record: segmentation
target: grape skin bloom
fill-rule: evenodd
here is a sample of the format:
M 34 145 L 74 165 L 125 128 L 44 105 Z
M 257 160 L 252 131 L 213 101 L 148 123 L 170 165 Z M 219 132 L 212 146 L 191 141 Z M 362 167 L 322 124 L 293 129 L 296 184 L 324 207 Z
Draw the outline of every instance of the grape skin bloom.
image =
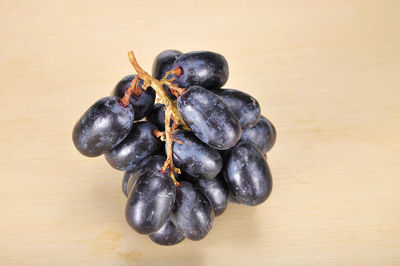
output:
M 119 99 L 116 97 L 110 96 L 112 97 L 105 97 L 99 100 L 88 109 L 77 122 L 73 130 L 73 141 L 75 146 L 79 152 L 86 156 L 91 157 L 99 156 L 118 145 L 129 133 L 133 125 L 134 113 L 133 108 L 130 104 L 126 107 L 124 107 L 119 103 Z
M 216 149 L 225 150 L 234 146 L 239 140 L 241 136 L 241 128 L 238 120 L 229 107 L 215 94 L 199 86 L 193 86 L 186 90 L 177 100 L 177 105 L 179 113 L 187 125 L 198 138 L 205 143 Z

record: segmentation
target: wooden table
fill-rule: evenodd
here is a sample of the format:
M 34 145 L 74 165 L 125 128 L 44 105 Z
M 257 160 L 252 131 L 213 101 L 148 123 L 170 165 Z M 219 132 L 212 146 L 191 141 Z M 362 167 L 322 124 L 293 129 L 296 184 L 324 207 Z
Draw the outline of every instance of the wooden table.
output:
M 2 0 L 0 8 L 0 265 L 335 265 L 400 265 L 400 1 L 83 1 L 18 1 Z M 71 140 L 72 127 L 83 112 L 98 99 L 109 94 L 118 80 L 133 71 L 127 57 L 127 51 L 134 50 L 143 67 L 150 70 L 153 58 L 161 51 L 170 48 L 188 51 L 204 49 L 222 53 L 230 64 L 230 78 L 226 86 L 243 90 L 256 97 L 262 106 L 262 113 L 275 123 L 278 133 L 277 143 L 268 156 L 274 179 L 273 193 L 266 203 L 258 207 L 230 205 L 224 215 L 216 219 L 215 226 L 207 238 L 199 242 L 186 241 L 174 247 L 161 247 L 129 228 L 123 215 L 126 199 L 120 190 L 122 173 L 112 169 L 103 158 L 85 158 L 76 151 Z

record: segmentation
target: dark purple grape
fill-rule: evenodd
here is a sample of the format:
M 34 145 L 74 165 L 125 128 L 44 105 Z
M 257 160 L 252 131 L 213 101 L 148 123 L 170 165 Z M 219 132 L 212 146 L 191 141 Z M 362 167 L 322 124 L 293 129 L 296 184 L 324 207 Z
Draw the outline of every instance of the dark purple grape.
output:
M 213 178 L 221 171 L 223 164 L 222 159 L 218 151 L 200 141 L 191 131 L 185 130 L 179 130 L 174 133 L 174 138 L 181 141 L 183 143 L 174 142 L 172 146 L 174 164 L 183 171 L 196 178 Z
M 127 194 L 129 194 L 129 192 L 135 184 L 139 177 L 144 174 L 144 172 L 154 171 L 156 172 L 160 172 L 166 159 L 167 158 L 163 155 L 152 155 L 143 160 L 143 162 L 137 167 L 132 171 L 128 182 L 127 183 Z
M 165 75 L 167 71 L 172 70 L 173 63 L 174 63 L 177 58 L 181 55 L 182 55 L 182 52 L 175 50 L 166 50 L 158 54 L 153 63 L 152 72 L 152 76 L 159 80 L 163 78 Z
M 171 217 L 175 225 L 183 232 L 184 236 L 192 240 L 200 240 L 204 238 L 212 228 L 214 221 L 214 215 L 212 206 L 210 202 L 204 194 L 197 190 L 187 181 L 181 181 L 179 186 L 176 189 L 176 198 L 174 208 Z
M 205 143 L 216 149 L 223 150 L 231 148 L 239 141 L 241 134 L 241 128 L 238 120 L 229 107 L 215 94 L 198 86 L 193 86 L 186 90 L 177 100 L 177 105 L 179 113 L 187 125 L 198 138 Z
M 153 155 L 145 159 L 141 164 L 141 168 L 148 168 L 143 170 L 147 171 L 160 171 L 163 166 L 166 159 L 166 156 L 164 155 L 160 155 L 156 154 L 158 155 Z M 141 171 L 143 171 L 142 169 Z
M 133 168 L 139 164 L 142 160 L 151 155 L 156 153 L 160 148 L 162 144 L 161 140 L 153 135 L 153 130 L 157 129 L 155 125 L 150 122 L 136 122 L 133 126 L 131 132 L 121 143 L 111 150 L 105 153 L 105 157 L 112 167 L 121 170 L 129 170 Z
M 100 99 L 89 108 L 81 117 L 77 122 L 74 127 L 72 135 L 73 141 L 75 146 L 79 152 L 86 156 L 93 157 L 98 156 L 113 148 L 121 142 L 129 133 L 133 125 L 134 111 L 130 103 L 126 108 L 119 103 L 119 98 L 111 96 Z
M 125 214 L 128 224 L 139 233 L 144 234 L 149 234 L 158 231 L 165 223 L 170 215 L 171 212 L 174 205 L 175 197 L 175 187 L 170 175 L 154 171 L 145 171 L 139 178 L 129 194 L 125 212 Z
M 166 222 L 159 230 L 154 233 L 150 234 L 149 236 L 152 241 L 158 244 L 168 246 L 177 244 L 184 240 L 184 236 L 178 229 L 169 217 Z
M 211 179 L 200 179 L 191 181 L 195 188 L 199 189 L 209 200 L 213 207 L 215 216 L 219 216 L 226 210 L 228 202 L 228 198 L 229 194 L 227 185 L 225 183 L 221 174 Z
M 213 52 L 205 51 L 197 51 L 186 53 L 178 57 L 174 63 L 172 69 L 180 68 L 182 73 L 179 76 L 175 75 L 177 83 L 182 87 L 186 88 L 197 85 L 205 88 L 206 89 L 217 89 L 224 85 L 228 79 L 229 73 L 228 65 L 226 59 L 221 55 Z
M 137 181 L 139 177 L 138 171 L 139 167 L 138 167 L 131 171 L 128 181 L 126 185 L 126 192 L 127 192 L 126 196 L 128 197 L 131 190 L 133 188 Z
M 132 94 L 129 99 L 134 109 L 135 115 L 135 120 L 139 120 L 145 117 L 148 112 L 152 109 L 155 100 L 156 94 L 153 88 L 149 87 L 145 90 L 141 89 L 141 94 L 138 96 Z M 112 93 L 112 95 L 122 98 L 127 90 L 130 86 L 132 81 L 137 75 L 128 75 L 121 80 L 115 87 Z M 143 82 L 141 79 L 138 84 L 140 89 L 143 83 Z
M 164 131 L 165 129 L 165 113 L 164 109 L 165 105 L 163 104 L 158 103 L 156 104 L 155 104 L 151 111 L 148 113 L 146 117 L 148 121 L 149 121 L 156 125 L 160 131 Z
M 218 95 L 231 109 L 235 115 L 239 120 L 242 130 L 252 127 L 256 124 L 260 117 L 260 107 L 258 101 L 250 95 L 238 90 L 230 89 L 220 89 L 216 90 L 212 90 L 212 92 Z
M 122 190 L 125 196 L 128 196 L 129 192 L 128 194 L 129 189 L 128 191 L 128 185 L 131 175 L 135 170 L 135 169 L 132 170 L 124 172 L 122 183 Z
M 253 127 L 242 131 L 242 136 L 240 141 L 243 142 L 252 143 L 264 153 L 268 152 L 273 146 L 276 140 L 276 132 L 275 128 L 271 122 L 263 116 L 261 116 L 257 124 Z
M 258 148 L 256 148 L 253 144 L 247 143 L 237 145 L 231 152 L 229 160 L 226 164 L 224 172 L 224 177 L 229 189 L 230 193 L 236 202 L 252 206 L 260 204 L 266 200 L 270 194 L 272 189 L 272 179 L 269 167 L 263 155 Z

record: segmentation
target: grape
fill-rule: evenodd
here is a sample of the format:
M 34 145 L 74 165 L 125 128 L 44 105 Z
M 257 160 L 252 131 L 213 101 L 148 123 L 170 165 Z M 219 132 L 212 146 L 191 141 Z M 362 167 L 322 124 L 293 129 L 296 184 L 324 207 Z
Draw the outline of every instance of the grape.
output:
M 233 147 L 238 141 L 241 135 L 241 128 L 238 120 L 227 105 L 215 94 L 198 86 L 193 86 L 186 90 L 177 100 L 177 107 L 180 115 L 187 125 L 198 138 L 205 143 L 216 149 L 223 150 Z
M 155 104 L 153 108 L 148 114 L 146 118 L 149 121 L 156 125 L 160 131 L 164 131 L 165 129 L 165 113 L 164 108 L 165 106 L 166 105 L 157 103 L 158 104 Z
M 196 52 L 192 52 L 186 53 L 178 57 L 174 63 L 172 69 L 180 68 L 182 74 L 178 75 L 175 75 L 177 83 L 182 87 L 187 88 L 196 85 L 204 87 L 206 89 L 217 89 L 224 85 L 228 79 L 229 73 L 228 65 L 226 59 L 221 55 L 213 52 L 203 51 L 198 51 Z
M 162 227 L 169 217 L 174 205 L 175 197 L 175 187 L 171 177 L 167 174 L 163 174 L 159 172 L 151 171 L 145 171 L 139 178 L 129 194 L 125 211 L 125 215 L 128 223 L 133 229 L 142 234 L 148 234 L 156 232 Z
M 268 152 L 273 146 L 276 140 L 276 132 L 275 128 L 271 122 L 263 116 L 261 116 L 257 124 L 253 127 L 242 131 L 242 136 L 240 141 L 243 142 L 253 143 L 256 147 L 260 149 L 262 153 Z
M 132 170 L 131 172 L 129 180 L 126 185 L 126 191 L 129 193 L 136 182 L 140 176 L 146 172 L 152 171 L 159 172 L 163 166 L 164 163 L 166 159 L 166 157 L 162 155 L 153 155 L 148 157 L 140 164 L 141 165 Z
M 74 127 L 72 136 L 74 144 L 78 151 L 84 155 L 90 157 L 94 157 L 99 156 L 119 144 L 129 133 L 133 125 L 134 113 L 132 106 L 128 105 L 126 108 L 119 103 L 119 98 L 111 96 L 100 99 L 89 108 L 76 123 Z
M 142 172 L 145 171 L 160 171 L 163 166 L 166 159 L 166 156 L 162 155 L 153 155 L 143 160 L 143 162 L 141 164 L 141 168 L 143 168 Z
M 187 130 L 179 130 L 174 133 L 174 139 L 180 140 L 183 143 L 174 142 L 172 146 L 173 154 L 173 158 L 174 164 L 178 167 L 183 171 L 194 177 L 199 178 L 213 178 L 219 173 L 222 168 L 222 159 L 219 153 L 215 150 L 209 146 L 200 141 L 193 133 Z
M 162 52 L 161 52 L 155 59 L 153 63 L 152 72 L 152 76 L 159 80 L 163 78 L 165 76 L 166 72 L 172 69 L 172 66 L 175 60 L 181 55 L 182 55 L 182 52 L 175 50 L 166 50 Z
M 171 217 L 175 225 L 183 232 L 184 236 L 192 240 L 199 240 L 204 238 L 212 228 L 214 221 L 214 216 L 213 209 L 210 202 L 204 194 L 197 190 L 187 181 L 181 181 L 179 186 L 176 189 L 176 198 L 174 208 Z
M 216 94 L 228 105 L 239 120 L 242 130 L 252 127 L 256 124 L 260 117 L 260 107 L 258 101 L 250 95 L 245 93 L 238 90 L 230 89 L 220 89 L 216 90 L 211 91 Z
M 230 192 L 235 201 L 247 205 L 254 206 L 260 204 L 266 200 L 270 194 L 272 189 L 272 180 L 270 170 L 267 163 L 259 149 L 252 144 L 248 143 L 244 143 L 236 146 L 231 152 L 230 157 L 225 167 L 224 176 Z
M 160 148 L 162 144 L 161 140 L 153 135 L 153 130 L 157 129 L 155 125 L 150 122 L 136 122 L 133 126 L 131 132 L 121 143 L 111 150 L 106 152 L 105 156 L 110 165 L 115 168 L 121 170 L 129 170 L 138 165 L 140 161 L 151 155 L 156 153 Z
M 145 90 L 141 89 L 144 81 L 140 80 L 138 86 L 142 93 L 138 96 L 131 94 L 129 100 L 132 105 L 134 109 L 135 115 L 135 120 L 139 120 L 145 117 L 148 112 L 150 111 L 154 104 L 156 94 L 153 88 L 149 87 Z M 113 91 L 112 95 L 122 98 L 127 90 L 130 86 L 132 81 L 137 75 L 128 75 L 121 80 L 115 87 Z
M 171 218 L 168 218 L 165 224 L 157 231 L 156 232 L 149 235 L 150 239 L 156 243 L 162 245 L 167 245 L 165 246 L 174 245 L 184 240 L 184 235 L 180 232 L 172 221 Z
M 221 174 L 211 179 L 200 179 L 191 181 L 195 188 L 199 189 L 209 200 L 213 207 L 215 216 L 219 216 L 226 210 L 228 202 L 228 188 L 224 181 Z
M 125 196 L 128 196 L 129 192 L 128 194 L 128 184 L 130 180 L 131 174 L 136 170 L 135 169 L 128 171 L 124 172 L 122 183 L 122 190 Z

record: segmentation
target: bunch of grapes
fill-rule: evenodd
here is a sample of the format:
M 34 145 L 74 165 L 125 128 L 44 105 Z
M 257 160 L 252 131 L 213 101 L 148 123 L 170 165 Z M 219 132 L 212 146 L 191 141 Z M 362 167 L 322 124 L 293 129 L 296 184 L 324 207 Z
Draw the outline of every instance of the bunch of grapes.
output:
M 128 197 L 125 214 L 128 223 L 137 233 L 148 234 L 151 240 L 162 245 L 171 245 L 179 243 L 185 238 L 196 240 L 203 239 L 213 227 L 214 217 L 223 214 L 229 202 L 253 206 L 261 204 L 269 197 L 272 187 L 272 180 L 270 170 L 266 160 L 266 154 L 274 145 L 276 138 L 276 131 L 271 122 L 261 115 L 258 101 L 242 91 L 232 89 L 220 88 L 226 83 L 229 73 L 227 62 L 223 56 L 214 52 L 202 51 L 183 53 L 173 50 L 168 50 L 159 54 L 155 59 L 151 75 L 141 68 L 132 51 L 127 54 L 137 74 L 125 77 L 115 87 L 113 95 L 100 99 L 89 108 L 78 121 L 73 130 L 73 141 L 79 152 L 90 157 L 104 155 L 109 164 L 116 169 L 125 171 L 122 186 L 124 194 Z

